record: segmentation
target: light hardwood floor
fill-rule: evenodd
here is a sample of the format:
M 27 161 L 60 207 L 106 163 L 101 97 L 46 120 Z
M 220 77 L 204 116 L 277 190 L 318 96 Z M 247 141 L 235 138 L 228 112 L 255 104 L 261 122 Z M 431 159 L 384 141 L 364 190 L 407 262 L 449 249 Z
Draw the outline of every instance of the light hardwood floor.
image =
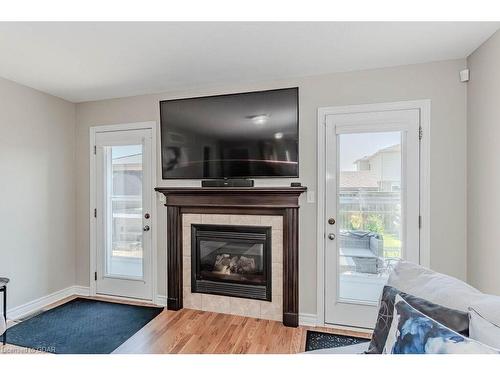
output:
M 265 353 L 282 354 L 303 352 L 305 347 L 306 333 L 308 329 L 346 335 L 369 338 L 372 334 L 339 329 L 302 327 L 295 328 L 285 327 L 279 322 L 257 319 L 225 314 L 185 309 L 178 311 L 165 310 L 118 348 L 113 353 L 130 354 L 159 354 L 174 353 L 197 354 L 226 354 L 235 353 L 239 354 L 250 353 L 256 354 Z M 6 345 L 0 352 L 21 353 L 27 349 Z M 52 306 L 54 307 L 75 297 L 71 297 Z M 109 300 L 105 298 L 97 298 L 101 300 Z

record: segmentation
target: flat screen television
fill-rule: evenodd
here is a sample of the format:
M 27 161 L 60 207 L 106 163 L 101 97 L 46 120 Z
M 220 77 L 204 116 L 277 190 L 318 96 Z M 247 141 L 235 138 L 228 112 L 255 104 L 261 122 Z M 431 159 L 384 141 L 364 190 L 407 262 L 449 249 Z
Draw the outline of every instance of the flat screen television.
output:
M 298 177 L 298 88 L 282 89 L 223 95 L 160 101 L 161 132 L 162 174 L 163 179 L 200 179 Z

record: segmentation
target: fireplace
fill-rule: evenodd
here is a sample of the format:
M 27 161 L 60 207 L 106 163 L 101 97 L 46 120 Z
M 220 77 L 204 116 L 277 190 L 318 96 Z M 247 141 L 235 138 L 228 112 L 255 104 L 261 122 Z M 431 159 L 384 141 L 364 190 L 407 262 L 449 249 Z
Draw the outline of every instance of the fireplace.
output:
M 240 314 L 232 306 L 232 301 L 251 303 L 258 302 L 261 318 L 275 320 L 276 315 L 281 315 L 283 324 L 290 327 L 297 327 L 299 320 L 299 264 L 299 197 L 308 189 L 295 187 L 264 187 L 242 188 L 231 187 L 217 188 L 185 187 L 159 187 L 154 189 L 166 196 L 168 238 L 167 239 L 167 309 L 176 311 L 182 309 L 185 305 L 197 310 L 214 311 L 216 307 L 220 307 L 220 312 Z M 266 218 L 280 216 L 281 221 L 279 230 L 272 222 L 274 245 L 272 249 L 273 254 L 272 265 L 281 268 L 283 273 L 273 272 L 275 279 L 278 275 L 280 281 L 274 287 L 272 302 L 264 300 L 250 300 L 246 301 L 236 298 L 217 296 L 216 303 L 204 308 L 205 302 L 211 301 L 209 294 L 192 293 L 192 265 L 192 242 L 191 231 L 192 225 L 199 223 L 228 225 L 241 223 L 231 223 L 232 216 L 245 216 L 260 217 L 259 224 L 251 224 L 266 226 L 271 221 Z M 188 215 L 200 216 L 185 226 L 183 218 Z M 187 285 L 184 279 L 185 271 L 184 266 L 188 267 L 189 281 Z M 276 309 L 276 305 L 281 305 L 281 309 Z
M 271 301 L 271 232 L 271 227 L 257 226 L 225 225 L 191 224 L 191 231 L 191 287 L 192 293 L 198 293 L 213 294 L 252 299 Z

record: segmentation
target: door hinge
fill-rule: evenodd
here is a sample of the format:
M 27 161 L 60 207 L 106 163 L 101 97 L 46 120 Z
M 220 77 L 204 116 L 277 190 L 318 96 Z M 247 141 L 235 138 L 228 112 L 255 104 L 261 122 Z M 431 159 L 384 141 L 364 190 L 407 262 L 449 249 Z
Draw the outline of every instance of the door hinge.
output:
M 97 210 L 98 209 L 94 208 L 94 217 L 97 218 Z
M 418 136 L 419 134 L 419 140 L 422 140 L 423 136 L 423 131 L 422 127 L 419 127 Z
M 96 149 L 97 149 L 96 145 L 94 145 L 94 155 L 96 155 Z
M 95 272 L 94 275 L 94 280 L 97 281 L 97 272 Z
M 422 217 L 420 214 L 418 218 L 418 224 L 420 230 L 422 227 Z

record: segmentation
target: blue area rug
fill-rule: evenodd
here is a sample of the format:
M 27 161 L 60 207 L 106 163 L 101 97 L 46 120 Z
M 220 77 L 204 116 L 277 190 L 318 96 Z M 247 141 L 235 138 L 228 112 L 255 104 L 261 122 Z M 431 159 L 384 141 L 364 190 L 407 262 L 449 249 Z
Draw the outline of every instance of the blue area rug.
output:
M 99 301 L 81 298 L 77 298 L 64 304 L 35 316 L 8 329 L 7 334 L 7 342 L 10 344 L 58 354 L 107 354 L 112 352 L 155 317 L 162 312 L 162 308 L 139 306 Z
M 360 338 L 354 337 L 321 332 L 308 330 L 306 336 L 306 346 L 305 351 L 309 351 L 321 349 L 326 349 L 346 346 L 366 342 L 371 340 Z

